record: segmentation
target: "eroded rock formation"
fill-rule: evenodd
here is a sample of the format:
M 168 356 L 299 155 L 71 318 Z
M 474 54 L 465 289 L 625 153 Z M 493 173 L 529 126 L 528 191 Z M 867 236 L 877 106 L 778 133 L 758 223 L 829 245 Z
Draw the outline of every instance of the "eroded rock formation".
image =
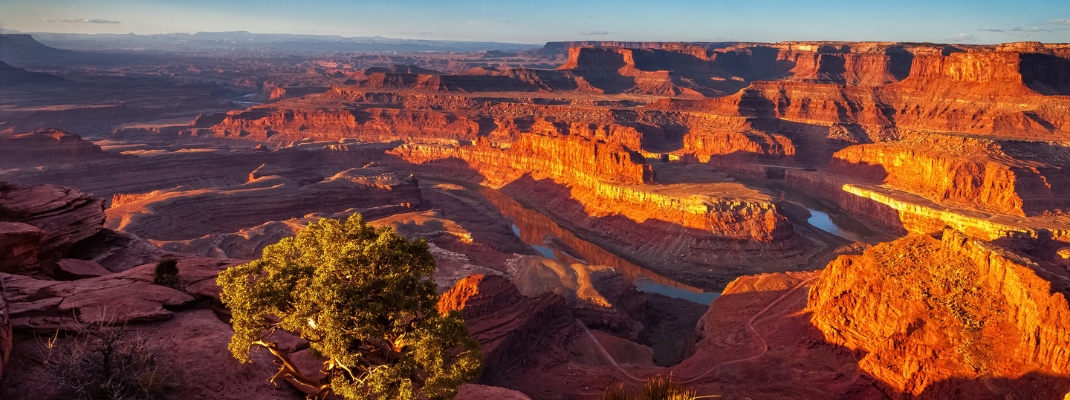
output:
M 749 264 L 759 260 L 770 263 L 791 264 L 791 258 L 805 253 L 791 225 L 766 196 L 737 184 L 728 183 L 685 185 L 650 185 L 653 173 L 640 156 L 621 147 L 574 137 L 551 137 L 528 135 L 506 150 L 483 144 L 456 147 L 405 145 L 391 152 L 411 163 L 420 164 L 427 173 L 499 187 L 506 193 L 531 204 L 584 230 L 604 238 L 610 245 L 651 265 L 678 272 L 687 268 L 665 262 L 667 257 L 676 257 L 685 263 L 727 265 Z M 702 195 L 712 192 L 718 195 Z
M 829 342 L 864 352 L 858 367 L 890 387 L 889 394 L 902 393 L 930 398 L 982 397 L 1025 390 L 1039 398 L 1059 398 L 1070 389 L 1070 357 L 1065 330 L 1070 314 L 1066 299 L 1070 279 L 1065 269 L 1039 264 L 992 245 L 947 229 L 939 240 L 926 236 L 913 236 L 871 248 L 862 255 L 843 256 L 828 265 L 810 292 L 807 308 L 813 312 L 811 320 Z
M 149 239 L 168 241 L 194 239 L 208 234 L 234 232 L 259 225 L 267 221 L 300 218 L 307 214 L 318 213 L 330 214 L 352 209 L 391 204 L 419 205 L 419 195 L 415 180 L 388 173 L 380 168 L 369 167 L 348 169 L 314 183 L 300 175 L 304 182 L 284 176 L 253 173 L 248 183 L 232 187 L 163 191 L 137 196 L 123 196 L 107 210 L 108 220 L 106 224 L 108 228 L 130 233 Z
M 568 334 L 568 330 L 575 328 L 563 298 L 553 293 L 546 293 L 534 298 L 524 297 L 508 279 L 499 276 L 473 275 L 460 281 L 451 289 L 442 295 L 438 306 L 440 313 L 455 310 L 462 311 L 470 332 L 480 344 L 483 354 L 483 373 L 487 375 L 504 374 L 507 365 L 515 363 L 526 354 L 534 351 L 539 337 L 547 334 L 552 335 Z
M 99 232 L 104 219 L 104 202 L 78 190 L 50 185 L 24 187 L 0 183 L 0 223 L 4 248 L 0 250 L 0 256 L 5 258 L 0 263 L 10 265 L 13 269 L 8 272 L 18 271 L 23 272 L 36 266 L 32 261 L 56 261 L 74 244 Z
M 829 171 L 867 182 L 878 183 L 923 196 L 941 204 L 958 205 L 1002 214 L 1021 216 L 1070 212 L 1070 170 L 1058 164 L 1070 162 L 1070 151 L 1059 154 L 1057 148 L 1042 154 L 1035 154 L 1029 159 L 1016 158 L 1003 149 L 1000 143 L 987 140 L 948 137 L 861 145 L 848 147 L 834 154 L 829 166 Z M 1024 149 L 1018 153 L 1029 152 L 1028 144 L 1020 144 Z

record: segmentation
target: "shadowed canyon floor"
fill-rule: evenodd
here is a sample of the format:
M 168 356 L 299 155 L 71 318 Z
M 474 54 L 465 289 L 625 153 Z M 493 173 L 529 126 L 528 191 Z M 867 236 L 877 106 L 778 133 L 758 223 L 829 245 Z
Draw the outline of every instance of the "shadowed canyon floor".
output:
M 701 394 L 731 399 L 920 398 L 1061 399 L 1070 392 L 1070 305 L 1070 44 L 1024 43 L 982 46 L 879 42 L 687 43 L 552 42 L 540 49 L 514 53 L 308 54 L 286 58 L 67 54 L 18 36 L 11 42 L 26 48 L 0 63 L 0 96 L 0 356 L 0 399 L 45 398 L 44 342 L 72 345 L 79 323 L 103 320 L 135 329 L 161 351 L 177 377 L 164 388 L 174 398 L 302 398 L 295 386 L 266 383 L 274 367 L 265 353 L 242 366 L 224 350 L 232 332 L 214 280 L 220 270 L 260 257 L 261 250 L 320 218 L 344 218 L 354 213 L 410 239 L 425 238 L 435 259 L 440 310 L 460 310 L 484 354 L 482 375 L 461 389 L 459 399 L 597 399 L 614 383 L 638 386 L 650 376 L 669 373 Z M 153 265 L 164 256 L 178 259 L 179 283 L 172 287 L 153 284 Z M 307 342 L 280 333 L 280 346 L 316 366 Z

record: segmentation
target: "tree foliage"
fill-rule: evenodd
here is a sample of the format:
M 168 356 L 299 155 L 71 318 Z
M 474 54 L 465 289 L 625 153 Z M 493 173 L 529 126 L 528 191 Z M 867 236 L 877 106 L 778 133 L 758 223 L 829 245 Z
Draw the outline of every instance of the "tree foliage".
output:
M 224 270 L 216 281 L 222 288 L 221 300 L 231 309 L 234 334 L 229 344 L 230 351 L 242 362 L 248 362 L 252 346 L 265 347 L 279 359 L 280 371 L 271 380 L 288 377 L 317 391 L 314 397 L 324 397 L 332 392 L 348 399 L 451 399 L 456 393 L 456 387 L 471 379 L 480 367 L 481 356 L 476 342 L 471 339 L 459 312 L 440 315 L 436 307 L 438 297 L 431 277 L 436 267 L 425 240 L 407 241 L 388 227 L 378 230 L 367 224 L 358 213 L 345 221 L 322 219 L 309 225 L 295 236 L 265 248 L 261 259 Z M 265 339 L 278 328 L 298 335 L 309 342 L 313 351 L 324 357 L 323 378 L 314 379 L 291 363 L 286 353 Z

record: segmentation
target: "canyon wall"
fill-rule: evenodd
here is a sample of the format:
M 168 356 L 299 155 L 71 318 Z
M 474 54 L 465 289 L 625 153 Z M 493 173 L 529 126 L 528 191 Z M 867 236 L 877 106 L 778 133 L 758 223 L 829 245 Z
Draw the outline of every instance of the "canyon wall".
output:
M 830 263 L 810 290 L 807 309 L 812 312 L 811 320 L 829 342 L 865 353 L 858 366 L 890 388 L 890 392 L 936 399 L 952 396 L 982 397 L 1010 387 L 1028 391 L 1033 396 L 1052 398 L 1065 394 L 1070 376 L 1070 338 L 1065 329 L 1070 323 L 1066 294 L 1070 292 L 1070 278 L 1064 269 L 1038 264 L 993 245 L 946 229 L 939 240 L 928 236 L 913 236 L 873 247 L 861 255 L 842 256 Z M 982 385 L 975 381 L 992 381 Z
M 640 156 L 614 144 L 593 142 L 579 137 L 550 137 L 527 135 L 506 150 L 484 144 L 458 146 L 402 145 L 391 153 L 416 166 L 422 173 L 438 177 L 465 180 L 498 188 L 507 194 L 600 239 L 600 244 L 652 267 L 655 271 L 678 275 L 690 265 L 763 265 L 771 268 L 792 265 L 807 251 L 800 238 L 795 237 L 793 228 L 768 197 L 734 183 L 720 183 L 685 185 L 656 185 L 651 169 Z
M 240 113 L 228 116 L 220 123 L 212 126 L 211 130 L 216 136 L 243 138 L 256 140 L 289 141 L 310 138 L 317 140 L 337 140 L 341 138 L 360 138 L 371 141 L 391 140 L 413 138 L 435 138 L 471 140 L 476 138 L 480 128 L 479 123 L 462 115 L 424 110 L 408 110 L 371 108 L 363 110 L 336 110 L 320 111 L 284 110 Z
M 850 146 L 834 154 L 827 171 L 873 183 L 881 183 L 894 188 L 920 195 L 941 204 L 957 205 L 1006 215 L 1031 216 L 1049 213 L 1065 213 L 1070 211 L 1070 170 L 1057 165 L 1012 158 L 1000 150 L 998 143 L 963 138 L 947 137 L 940 140 L 933 138 L 918 140 Z

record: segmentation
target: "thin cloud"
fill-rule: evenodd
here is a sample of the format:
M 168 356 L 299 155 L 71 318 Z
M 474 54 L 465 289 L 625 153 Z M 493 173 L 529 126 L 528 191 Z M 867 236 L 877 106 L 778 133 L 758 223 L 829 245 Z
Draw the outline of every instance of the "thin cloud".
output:
M 1068 19 L 1058 19 L 1050 21 L 1048 22 L 1051 24 L 1057 24 L 1070 25 L 1070 18 L 1066 18 Z
M 952 36 L 951 38 L 945 39 L 946 42 L 953 43 L 970 43 L 976 41 L 976 36 L 971 34 L 960 33 Z
M 120 24 L 119 21 L 100 19 L 95 19 L 79 18 L 75 19 L 67 18 L 62 19 L 48 19 L 44 20 L 45 22 L 56 23 L 77 23 L 100 24 Z
M 611 35 L 615 34 L 613 32 L 603 31 L 589 31 L 587 32 L 581 32 L 580 35 L 587 36 L 604 36 Z
M 992 28 L 986 28 L 980 29 L 982 31 L 1004 33 L 1029 32 L 1050 32 L 1050 29 L 1043 29 L 1038 27 L 1026 28 L 1014 27 L 1004 29 Z
M 1036 33 L 1047 32 L 1051 32 L 1055 30 L 1065 30 L 1063 29 L 1053 29 L 1041 28 L 1037 26 L 1026 28 L 1019 27 L 999 28 L 983 28 L 978 30 L 988 32 L 1000 33 L 1021 38 L 1027 38 L 1032 36 Z

